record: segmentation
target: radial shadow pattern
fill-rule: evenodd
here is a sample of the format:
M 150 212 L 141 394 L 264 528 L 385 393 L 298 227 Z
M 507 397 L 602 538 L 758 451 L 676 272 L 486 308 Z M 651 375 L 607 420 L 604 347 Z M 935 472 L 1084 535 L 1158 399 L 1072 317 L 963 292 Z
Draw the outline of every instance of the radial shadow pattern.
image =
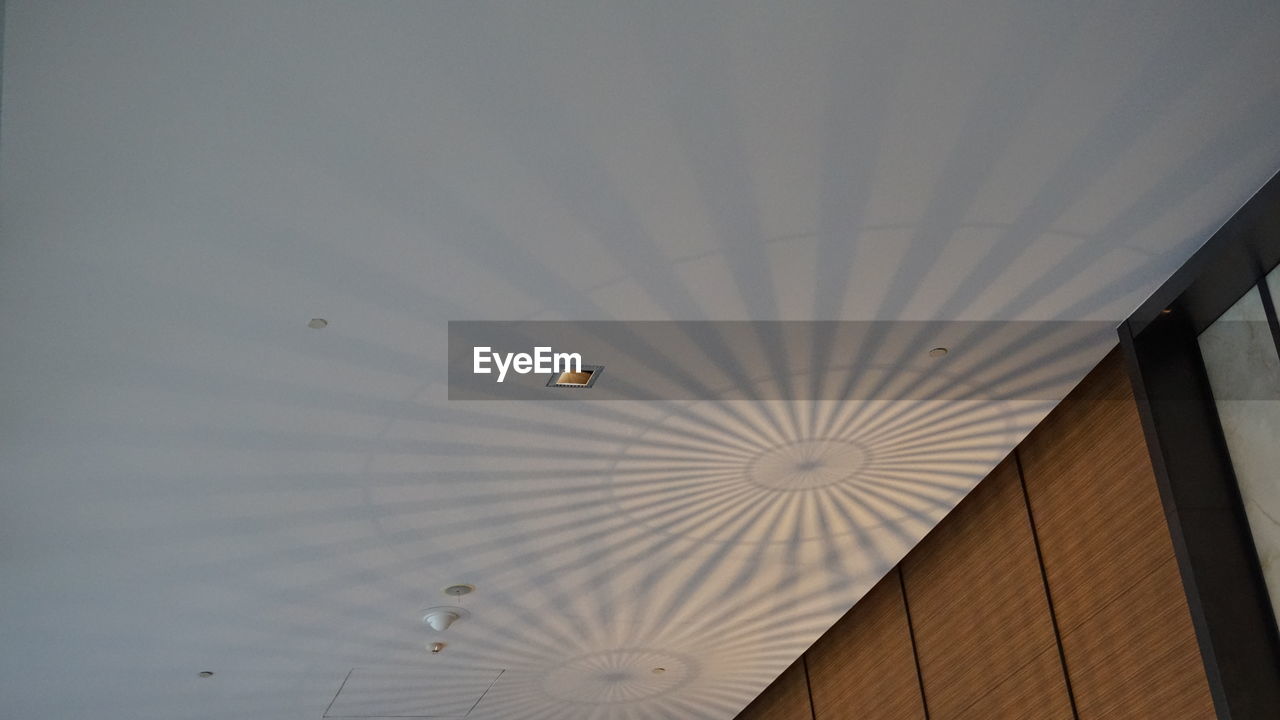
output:
M 727 716 L 745 688 L 765 683 L 913 544 L 1008 451 L 1050 404 L 1040 401 L 757 401 L 738 399 L 708 401 L 451 404 L 449 412 L 393 421 L 379 434 L 384 444 L 409 448 L 424 442 L 436 448 L 426 482 L 369 488 L 368 512 L 406 570 L 444 563 L 455 546 L 472 559 L 466 566 L 481 582 L 475 615 L 486 619 L 485 628 L 460 629 L 469 639 L 449 649 L 453 661 L 481 666 L 502 662 L 507 671 L 476 709 L 480 718 L 618 718 Z M 366 457 L 366 472 L 373 476 L 393 458 L 380 451 Z M 526 587 L 523 596 L 494 596 L 487 588 Z M 511 426 L 500 433 L 487 429 L 500 417 Z M 427 537 L 442 545 L 438 552 L 422 552 Z M 732 391 L 733 395 L 756 393 L 749 385 Z
M 0 603 L 8 623 L 0 660 L 0 715 L 113 720 L 320 719 L 351 672 L 342 711 L 413 713 L 436 701 L 455 713 L 501 670 L 467 720 L 725 720 L 735 715 L 935 525 L 1108 349 L 1112 329 L 1280 166 L 1280 4 L 1166 1 L 1116 4 L 995 0 L 560 3 L 297 0 L 233 3 L 7 1 L 4 14 L 3 132 L 0 136 Z M 587 395 L 537 403 L 486 390 L 465 401 L 450 393 L 451 328 L 500 320 L 539 336 L 551 321 L 607 371 Z M 457 602 L 471 613 L 442 634 L 422 625 L 422 609 Z M 461 599 L 440 592 L 455 582 L 478 588 Z
M 787 404 L 775 402 L 769 410 L 782 424 L 748 430 L 723 406 L 699 403 L 662 418 L 622 449 L 610 470 L 612 499 L 618 511 L 651 531 L 709 543 L 770 544 L 834 538 L 897 523 L 913 515 L 929 518 L 986 471 L 990 453 L 1018 433 L 1016 413 L 1002 403 L 877 402 L 816 402 Z M 785 424 L 789 417 L 817 417 L 828 432 Z
M 543 680 L 544 691 L 547 695 L 570 704 L 611 705 L 634 703 L 665 695 L 696 678 L 698 665 L 691 659 L 659 650 L 636 648 L 591 653 L 570 659 L 547 674 Z

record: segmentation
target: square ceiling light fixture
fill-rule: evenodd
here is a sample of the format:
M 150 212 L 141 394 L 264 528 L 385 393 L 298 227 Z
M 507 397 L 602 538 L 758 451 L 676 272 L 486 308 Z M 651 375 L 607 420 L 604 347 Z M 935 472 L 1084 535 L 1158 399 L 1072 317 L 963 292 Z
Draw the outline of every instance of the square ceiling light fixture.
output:
M 552 375 L 548 382 L 546 387 L 581 388 L 589 388 L 593 385 L 604 370 L 604 366 L 582 365 L 578 372 L 565 372 Z

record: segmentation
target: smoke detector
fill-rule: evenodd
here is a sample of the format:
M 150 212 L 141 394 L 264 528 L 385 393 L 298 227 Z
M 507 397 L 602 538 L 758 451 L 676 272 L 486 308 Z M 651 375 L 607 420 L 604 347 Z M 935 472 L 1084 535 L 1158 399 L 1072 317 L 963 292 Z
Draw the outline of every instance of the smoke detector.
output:
M 423 622 L 437 632 L 442 632 L 448 629 L 457 621 L 469 618 L 471 613 L 463 608 L 455 606 L 438 606 L 427 609 L 423 617 Z

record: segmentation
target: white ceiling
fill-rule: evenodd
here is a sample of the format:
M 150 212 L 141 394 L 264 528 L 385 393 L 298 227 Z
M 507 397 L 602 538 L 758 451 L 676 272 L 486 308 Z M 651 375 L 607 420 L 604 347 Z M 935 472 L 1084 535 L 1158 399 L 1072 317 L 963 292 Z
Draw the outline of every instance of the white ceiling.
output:
M 446 321 L 467 319 L 716 320 L 1120 320 L 1280 167 L 1280 5 L 1251 2 L 549 2 L 226 2 L 10 0 L 5 11 L 0 177 L 0 716 L 13 717 L 320 719 L 350 672 L 342 713 L 458 712 L 488 686 L 471 719 L 731 718 L 932 526 L 1048 410 L 1050 398 L 971 402 L 455 402 L 445 398 Z M 478 585 L 442 656 L 430 657 L 418 615 L 453 581 Z M 1064 360 L 1077 378 L 1104 350 L 1094 345 Z

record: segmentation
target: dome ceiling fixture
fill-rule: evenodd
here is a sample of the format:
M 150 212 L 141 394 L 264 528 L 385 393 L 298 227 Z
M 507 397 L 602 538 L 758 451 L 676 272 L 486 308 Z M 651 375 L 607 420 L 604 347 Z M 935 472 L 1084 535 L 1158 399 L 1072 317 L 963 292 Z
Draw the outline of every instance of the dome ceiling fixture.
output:
M 455 606 L 438 606 L 427 609 L 423 617 L 423 622 L 437 632 L 447 631 L 456 621 L 470 618 L 470 612 L 463 608 Z

